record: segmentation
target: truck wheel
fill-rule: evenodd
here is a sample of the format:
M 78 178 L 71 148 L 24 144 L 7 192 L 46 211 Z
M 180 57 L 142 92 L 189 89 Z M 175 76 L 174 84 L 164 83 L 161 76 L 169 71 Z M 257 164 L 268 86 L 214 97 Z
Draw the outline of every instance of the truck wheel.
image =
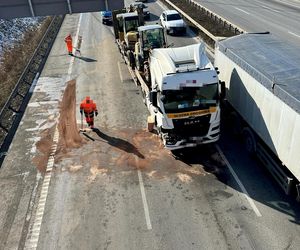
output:
M 139 54 L 137 60 L 136 64 L 139 71 L 143 72 L 144 71 L 143 64 L 143 60 L 141 56 Z
M 148 64 L 145 64 L 144 67 L 144 73 L 145 81 L 149 84 L 151 81 L 150 69 Z
M 231 131 L 234 136 L 239 136 L 242 132 L 242 121 L 240 117 L 237 113 L 233 111 L 229 114 L 228 121 L 229 130 Z
M 135 67 L 135 60 L 134 55 L 132 51 L 128 51 L 127 54 L 128 59 L 131 67 L 133 70 Z
M 143 102 L 147 107 L 146 96 L 146 95 L 144 91 L 142 89 L 142 94 Z
M 244 128 L 242 132 L 244 144 L 246 149 L 248 153 L 252 156 L 256 153 L 256 144 L 257 146 L 256 138 L 254 134 L 250 128 L 246 127 L 247 128 Z

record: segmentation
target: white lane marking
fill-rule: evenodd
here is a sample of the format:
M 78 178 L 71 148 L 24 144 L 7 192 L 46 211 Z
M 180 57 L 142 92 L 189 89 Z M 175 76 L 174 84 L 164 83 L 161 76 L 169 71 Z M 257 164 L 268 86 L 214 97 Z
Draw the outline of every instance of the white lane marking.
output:
M 152 230 L 151 220 L 150 219 L 149 210 L 148 206 L 145 192 L 144 187 L 144 185 L 141 172 L 142 171 L 138 170 L 138 176 L 139 182 L 142 198 L 144 210 L 145 216 L 147 227 L 148 230 Z M 137 163 L 137 160 L 136 161 Z
M 255 213 L 258 217 L 261 217 L 262 215 L 256 206 L 254 202 L 250 197 L 247 191 L 242 183 L 236 174 L 231 165 L 223 153 L 218 145 L 216 145 L 216 148 L 224 161 L 226 164 L 232 175 L 241 189 L 244 195 L 250 204 Z
M 123 78 L 121 70 L 120 62 L 118 60 L 118 66 L 119 74 L 121 81 L 122 82 L 123 82 Z
M 58 145 L 59 137 L 58 124 L 56 126 L 53 138 L 53 143 L 51 149 L 50 155 L 48 159 L 46 171 L 43 181 L 41 195 L 39 198 L 36 215 L 32 228 L 29 233 L 29 237 L 26 240 L 24 249 L 37 249 L 43 217 L 48 193 L 54 162 L 54 156 Z M 75 57 L 72 57 L 69 66 L 68 70 L 67 81 L 71 80 L 71 75 Z M 75 40 L 75 44 L 77 44 L 82 16 L 80 13 Z
M 234 8 L 246 14 L 250 15 L 250 13 L 239 8 L 236 7 Z
M 263 5 L 260 6 L 268 10 L 275 12 L 280 13 L 281 11 L 273 9 L 267 6 Z
M 288 33 L 299 38 L 300 38 L 300 35 L 294 33 L 290 31 L 288 31 Z
M 73 57 L 72 55 L 69 66 L 67 80 L 65 81 L 69 81 L 71 79 L 71 75 L 73 66 L 75 59 L 74 55 Z M 78 41 L 80 26 L 82 18 L 82 14 L 80 14 L 80 15 L 77 28 L 74 44 L 78 44 Z M 74 51 L 73 54 L 75 53 Z

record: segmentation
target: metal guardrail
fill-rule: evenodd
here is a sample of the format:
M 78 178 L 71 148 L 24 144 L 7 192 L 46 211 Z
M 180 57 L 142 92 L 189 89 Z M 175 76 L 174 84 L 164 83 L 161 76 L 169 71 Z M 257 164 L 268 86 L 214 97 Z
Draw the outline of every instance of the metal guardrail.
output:
M 24 113 L 31 96 L 38 77 L 45 64 L 47 58 L 63 21 L 64 16 L 54 16 L 48 28 L 35 51 L 29 62 L 25 68 L 15 87 L 12 92 L 0 113 L 0 168 L 6 155 L 8 149 Z
M 196 2 L 193 0 L 184 0 L 194 7 L 199 11 L 206 14 L 206 16 L 210 17 L 211 19 L 220 24 L 226 29 L 227 29 L 238 35 L 239 34 L 245 33 L 245 31 L 243 29 L 236 25 L 232 23 L 223 17 L 209 10 L 205 7 L 200 4 L 201 3 Z

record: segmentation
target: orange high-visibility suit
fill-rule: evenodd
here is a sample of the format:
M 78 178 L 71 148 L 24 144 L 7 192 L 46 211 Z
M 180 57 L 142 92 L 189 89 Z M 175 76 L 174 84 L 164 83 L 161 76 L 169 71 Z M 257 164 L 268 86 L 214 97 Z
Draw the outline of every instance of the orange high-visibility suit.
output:
M 71 34 L 69 34 L 65 39 L 65 40 L 67 47 L 67 48 L 69 55 L 73 55 L 72 50 L 73 50 L 72 39 Z
M 92 128 L 94 128 L 94 113 L 97 117 L 98 113 L 98 111 L 96 105 L 92 99 L 88 96 L 81 102 L 80 107 L 80 113 L 83 114 L 83 112 L 84 112 L 87 124 Z

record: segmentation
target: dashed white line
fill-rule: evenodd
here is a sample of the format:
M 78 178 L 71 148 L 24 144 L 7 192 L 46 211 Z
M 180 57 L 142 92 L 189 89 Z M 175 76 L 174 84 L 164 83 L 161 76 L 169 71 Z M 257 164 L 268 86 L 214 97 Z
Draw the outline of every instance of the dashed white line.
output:
M 237 183 L 241 189 L 246 199 L 247 199 L 255 213 L 258 217 L 261 217 L 262 215 L 256 206 L 254 202 L 250 197 L 247 191 L 242 183 L 233 169 L 231 165 L 223 153 L 218 145 L 216 145 L 216 149 L 217 149 L 220 155 L 226 164 L 229 170 Z
M 37 249 L 43 217 L 46 203 L 51 176 L 54 163 L 54 157 L 57 147 L 59 139 L 59 135 L 58 126 L 56 126 L 53 138 L 53 143 L 51 149 L 50 155 L 48 159 L 45 176 L 44 177 L 42 187 L 41 194 L 39 198 L 36 215 L 33 225 L 30 231 L 26 240 L 24 249 Z M 72 57 L 69 66 L 68 70 L 67 81 L 71 79 L 72 68 L 74 63 L 75 57 Z M 77 44 L 82 16 L 80 13 L 75 40 L 75 44 Z
M 250 15 L 250 13 L 237 7 L 234 8 L 246 14 Z
M 149 213 L 149 209 L 146 196 L 144 185 L 142 174 L 140 170 L 136 171 L 138 172 L 139 181 L 141 192 L 145 215 L 147 227 L 148 230 L 152 230 L 152 227 Z M 135 156 L 135 162 L 138 167 L 138 158 L 139 157 Z
M 300 35 L 294 33 L 290 31 L 288 31 L 288 33 L 299 38 L 300 38 Z
M 151 220 L 150 219 L 149 210 L 148 206 L 145 192 L 144 185 L 141 172 L 142 171 L 138 170 L 138 176 L 139 182 L 141 193 L 143 204 L 145 216 L 147 227 L 148 230 L 152 230 Z

